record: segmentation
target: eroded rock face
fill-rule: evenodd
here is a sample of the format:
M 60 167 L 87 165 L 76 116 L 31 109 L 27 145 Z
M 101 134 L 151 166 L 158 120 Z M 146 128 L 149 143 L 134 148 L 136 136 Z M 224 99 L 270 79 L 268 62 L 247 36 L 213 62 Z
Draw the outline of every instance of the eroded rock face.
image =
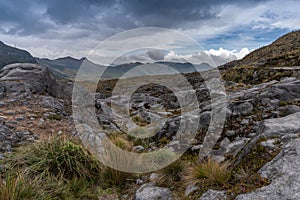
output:
M 285 145 L 281 151 L 273 160 L 268 163 L 262 168 L 258 171 L 262 176 L 271 180 L 271 184 L 267 186 L 260 188 L 253 192 L 248 194 L 244 194 L 237 196 L 236 200 L 258 200 L 262 199 L 267 200 L 299 200 L 300 198 L 300 144 L 300 139 L 295 139 Z
M 158 187 L 157 187 L 153 184 L 144 184 L 136 191 L 135 200 L 173 200 L 173 198 L 170 190 L 166 188 Z
M 55 83 L 55 78 L 51 71 L 47 68 L 43 66 L 37 64 L 23 63 L 17 63 L 15 64 L 11 64 L 4 67 L 0 72 L 0 88 L 3 88 L 6 93 L 16 93 L 18 94 L 23 92 L 44 93 L 52 93 L 52 88 Z

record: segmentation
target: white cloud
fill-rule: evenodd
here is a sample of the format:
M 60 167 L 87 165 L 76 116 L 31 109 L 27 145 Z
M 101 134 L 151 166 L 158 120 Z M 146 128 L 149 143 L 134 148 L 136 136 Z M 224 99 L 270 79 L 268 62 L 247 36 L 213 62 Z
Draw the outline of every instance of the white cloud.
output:
M 190 62 L 194 64 L 208 63 L 212 66 L 218 66 L 234 60 L 243 58 L 246 55 L 250 53 L 250 51 L 248 48 L 244 48 L 239 51 L 235 50 L 230 50 L 232 51 L 222 48 L 217 49 L 219 50 L 212 49 L 201 52 L 194 54 L 183 55 L 179 55 L 172 51 L 167 54 L 164 58 L 165 61 L 180 62 Z
M 225 49 L 221 48 L 217 49 L 219 50 L 211 49 L 207 51 L 204 52 L 210 55 L 217 56 L 218 56 L 229 59 L 233 58 L 237 59 L 241 59 L 246 55 L 250 53 L 250 52 L 248 48 L 244 48 L 239 51 L 235 50 L 230 50 L 232 51 Z

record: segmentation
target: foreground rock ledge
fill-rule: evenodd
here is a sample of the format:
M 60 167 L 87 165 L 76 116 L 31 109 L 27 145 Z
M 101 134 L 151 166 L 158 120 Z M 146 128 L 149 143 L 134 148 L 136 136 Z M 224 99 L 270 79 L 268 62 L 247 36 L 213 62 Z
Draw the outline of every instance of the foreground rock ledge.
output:
M 256 190 L 256 191 L 247 194 L 243 194 L 236 197 L 237 200 L 300 200 L 300 139 L 295 139 L 286 144 L 281 151 L 273 160 L 268 163 L 262 168 L 258 171 L 262 176 L 271 180 L 271 184 Z

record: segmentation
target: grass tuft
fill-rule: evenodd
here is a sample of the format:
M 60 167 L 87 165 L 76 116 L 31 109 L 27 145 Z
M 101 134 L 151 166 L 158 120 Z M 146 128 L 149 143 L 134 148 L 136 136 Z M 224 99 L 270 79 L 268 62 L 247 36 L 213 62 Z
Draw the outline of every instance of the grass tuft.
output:
M 209 158 L 206 162 L 203 162 L 198 165 L 195 166 L 193 172 L 193 176 L 197 179 L 207 179 L 208 182 L 212 185 L 217 185 L 221 186 L 227 184 L 231 176 L 232 172 L 230 168 L 230 164 L 231 163 L 227 162 L 220 163 Z
M 16 153 L 11 156 L 8 160 L 10 168 L 23 169 L 25 173 L 31 176 L 39 175 L 40 176 L 47 176 L 49 175 L 57 177 L 62 177 L 66 179 L 70 180 L 74 178 L 85 178 L 90 180 L 94 179 L 98 177 L 101 171 L 101 167 L 99 162 L 87 151 L 78 143 L 65 136 L 58 137 L 54 137 L 49 139 L 45 139 L 41 140 L 36 143 L 18 149 Z

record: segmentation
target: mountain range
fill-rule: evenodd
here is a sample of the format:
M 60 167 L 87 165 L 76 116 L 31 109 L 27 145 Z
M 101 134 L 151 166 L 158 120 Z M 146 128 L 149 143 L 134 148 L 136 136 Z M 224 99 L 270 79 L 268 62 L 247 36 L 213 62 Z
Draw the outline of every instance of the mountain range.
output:
M 65 57 L 52 60 L 45 58 L 34 58 L 29 52 L 13 47 L 7 45 L 0 41 L 0 69 L 6 65 L 13 63 L 37 63 L 47 67 L 55 74 L 59 77 L 62 78 L 74 79 L 78 70 L 84 61 L 90 65 L 92 69 L 86 74 L 93 74 L 97 72 L 99 68 L 105 68 L 105 72 L 103 73 L 102 78 L 112 79 L 110 78 L 118 78 L 135 67 L 144 64 L 139 62 L 108 66 L 108 67 L 95 64 L 85 58 L 78 59 L 70 57 Z M 258 49 L 245 56 L 243 59 L 229 62 L 219 67 L 219 69 L 226 69 L 231 68 L 234 66 L 241 66 L 239 67 L 248 66 L 257 67 L 300 66 L 300 31 L 294 31 L 279 38 L 271 44 Z M 175 69 L 179 73 L 191 73 L 195 71 L 195 67 L 201 70 L 206 70 L 212 67 L 209 64 L 205 63 L 195 66 L 190 63 L 160 62 L 157 62 L 153 65 L 166 65 Z M 150 68 L 150 70 L 139 71 L 137 75 L 154 75 Z
M 98 65 L 93 63 L 86 58 L 77 59 L 70 57 L 66 57 L 53 60 L 36 58 L 35 59 L 37 63 L 45 66 L 52 70 L 58 77 L 61 77 L 73 79 L 76 75 L 76 74 L 80 67 L 85 60 L 85 64 L 89 64 L 91 70 L 87 74 L 91 75 L 95 73 L 99 73 L 98 69 L 105 68 L 104 74 L 103 72 L 102 77 L 108 79 L 115 78 L 119 78 L 127 72 L 134 68 L 145 63 L 138 62 L 121 64 L 120 65 L 104 66 Z M 185 63 L 163 62 L 157 62 L 150 65 L 155 65 L 161 70 L 157 70 L 166 74 L 173 74 L 165 70 L 163 66 L 165 65 L 171 67 L 179 73 L 190 73 L 194 72 L 198 69 L 202 70 L 206 70 L 211 68 L 210 64 L 204 63 L 197 65 L 193 65 L 190 63 Z M 131 76 L 150 75 L 158 75 L 149 68 L 149 70 L 135 70 Z

